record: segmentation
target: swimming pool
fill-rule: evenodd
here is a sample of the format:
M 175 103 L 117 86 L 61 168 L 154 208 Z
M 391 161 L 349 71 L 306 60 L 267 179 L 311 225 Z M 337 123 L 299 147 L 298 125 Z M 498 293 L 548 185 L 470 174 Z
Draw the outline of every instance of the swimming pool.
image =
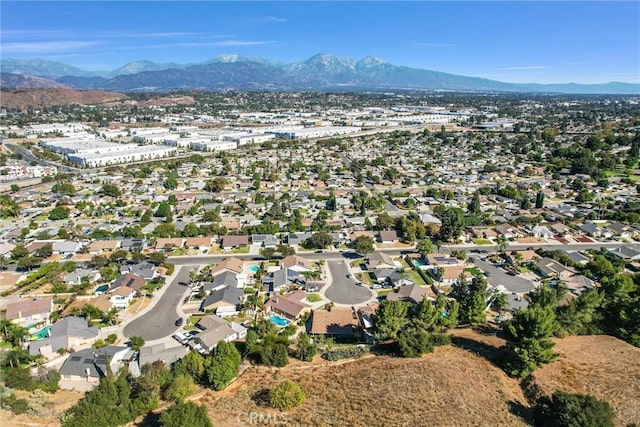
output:
M 256 265 L 251 265 L 247 268 L 254 273 L 258 272 L 260 269 L 260 267 Z
M 97 293 L 95 294 L 100 294 L 104 293 L 108 290 L 109 286 L 107 285 L 101 285 L 97 287 L 95 291 Z
M 412 260 L 412 262 L 413 266 L 417 268 L 418 268 L 426 266 L 419 260 Z
M 33 340 L 37 340 L 46 338 L 49 336 L 49 332 L 51 328 L 51 326 L 47 326 L 42 329 L 33 334 L 32 333 L 31 339 Z
M 277 315 L 273 315 L 270 317 L 270 321 L 276 325 L 280 327 L 284 327 L 288 325 L 290 322 L 290 321 L 284 318 Z

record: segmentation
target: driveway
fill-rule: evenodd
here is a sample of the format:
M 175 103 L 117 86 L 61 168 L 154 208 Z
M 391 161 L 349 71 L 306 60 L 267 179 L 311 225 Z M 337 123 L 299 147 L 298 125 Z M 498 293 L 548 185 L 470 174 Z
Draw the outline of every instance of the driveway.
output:
M 190 290 L 190 288 L 180 283 L 189 283 L 189 272 L 192 268 L 182 266 L 172 281 L 164 286 L 168 286 L 164 293 L 153 307 L 145 314 L 126 325 L 123 332 L 126 337 L 141 336 L 147 342 L 164 338 L 171 335 L 180 328 L 174 324 L 178 317 L 177 308 L 183 299 Z
M 535 288 L 534 283 L 521 277 L 508 275 L 503 269 L 499 268 L 488 262 L 473 256 L 473 263 L 481 270 L 490 274 L 487 278 L 488 283 L 494 287 L 500 285 L 504 286 L 509 292 L 523 293 L 527 293 L 531 291 Z
M 332 280 L 330 285 L 327 289 L 324 294 L 328 299 L 338 304 L 353 305 L 360 304 L 370 300 L 373 296 L 372 292 L 366 287 L 357 285 L 358 282 L 353 278 L 349 278 L 350 270 L 345 261 L 328 261 L 327 264 L 329 268 Z

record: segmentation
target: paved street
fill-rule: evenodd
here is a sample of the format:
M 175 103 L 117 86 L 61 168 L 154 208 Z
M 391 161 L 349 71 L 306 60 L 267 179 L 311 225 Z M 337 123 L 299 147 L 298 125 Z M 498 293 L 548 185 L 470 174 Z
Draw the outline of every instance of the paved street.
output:
M 328 265 L 332 279 L 331 283 L 325 292 L 325 296 L 330 300 L 336 303 L 350 305 L 360 304 L 371 299 L 373 294 L 367 287 L 356 285 L 357 281 L 353 278 L 347 278 L 350 271 L 345 261 L 329 261 Z
M 174 324 L 178 317 L 177 310 L 178 305 L 189 291 L 188 287 L 180 283 L 189 283 L 189 274 L 190 268 L 178 267 L 180 270 L 176 275 L 174 280 L 166 285 L 169 286 L 154 307 L 142 316 L 132 321 L 125 327 L 123 333 L 126 337 L 139 336 L 143 337 L 146 342 L 163 338 L 169 336 L 180 328 Z
M 534 284 L 530 281 L 518 276 L 513 276 L 506 274 L 504 270 L 497 267 L 486 261 L 480 259 L 474 256 L 473 264 L 483 271 L 489 273 L 487 280 L 490 285 L 494 286 L 503 285 L 509 292 L 526 293 L 534 289 Z

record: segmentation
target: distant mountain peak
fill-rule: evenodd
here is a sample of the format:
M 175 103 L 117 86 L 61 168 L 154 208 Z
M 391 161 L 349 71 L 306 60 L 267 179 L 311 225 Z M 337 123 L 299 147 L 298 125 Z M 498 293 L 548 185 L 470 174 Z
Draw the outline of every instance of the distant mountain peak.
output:
M 365 56 L 367 57 L 361 59 L 358 63 L 364 65 L 372 66 L 384 64 L 387 62 L 383 60 L 384 59 L 374 56 Z
M 219 55 L 214 58 L 213 58 L 211 62 L 231 63 L 238 62 L 245 62 L 249 60 L 251 60 L 250 59 L 241 55 L 233 53 L 229 54 L 223 54 Z

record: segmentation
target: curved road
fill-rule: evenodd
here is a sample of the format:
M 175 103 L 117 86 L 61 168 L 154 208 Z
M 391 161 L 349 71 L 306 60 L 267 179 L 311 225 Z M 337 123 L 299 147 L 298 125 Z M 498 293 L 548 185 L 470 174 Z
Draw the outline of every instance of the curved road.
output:
M 350 271 L 345 261 L 329 261 L 327 262 L 332 278 L 332 283 L 325 292 L 325 296 L 332 301 L 339 304 L 353 305 L 363 303 L 371 299 L 373 295 L 370 289 L 366 287 L 357 285 L 355 279 L 346 277 Z
M 180 328 L 174 325 L 178 317 L 177 310 L 178 305 L 189 291 L 189 288 L 180 283 L 189 283 L 189 268 L 180 268 L 173 281 L 166 285 L 168 287 L 155 305 L 147 313 L 132 321 L 124 328 L 123 333 L 126 337 L 141 336 L 146 341 L 151 341 L 163 338 L 171 335 Z

